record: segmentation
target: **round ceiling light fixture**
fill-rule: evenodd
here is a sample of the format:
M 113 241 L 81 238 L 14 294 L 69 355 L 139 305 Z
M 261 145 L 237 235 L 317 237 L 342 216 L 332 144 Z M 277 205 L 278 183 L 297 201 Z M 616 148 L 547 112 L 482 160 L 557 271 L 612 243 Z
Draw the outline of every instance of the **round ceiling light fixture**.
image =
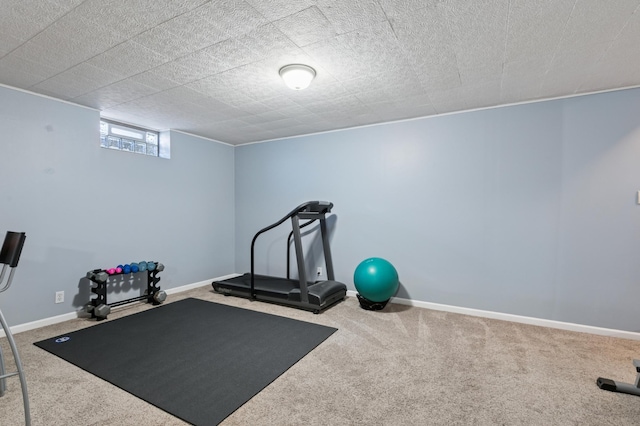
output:
M 301 90 L 307 88 L 315 77 L 316 73 L 314 69 L 306 65 L 300 64 L 292 64 L 282 67 L 278 72 L 288 87 L 294 90 Z

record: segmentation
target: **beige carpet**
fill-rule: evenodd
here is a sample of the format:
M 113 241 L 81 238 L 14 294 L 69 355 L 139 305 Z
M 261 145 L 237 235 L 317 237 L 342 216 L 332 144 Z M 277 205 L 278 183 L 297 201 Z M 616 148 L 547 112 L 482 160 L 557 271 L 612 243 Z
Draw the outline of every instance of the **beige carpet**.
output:
M 336 327 L 338 331 L 269 386 L 224 421 L 223 425 L 568 425 L 640 425 L 640 397 L 610 393 L 597 388 L 595 381 L 598 375 L 630 383 L 636 378 L 631 359 L 640 357 L 640 342 L 558 330 L 397 305 L 388 305 L 384 311 L 373 312 L 360 309 L 355 298 L 351 298 L 319 315 L 284 307 L 214 294 L 208 286 L 168 297 L 167 303 L 186 297 L 195 297 Z M 182 421 L 34 346 L 32 342 L 97 324 L 89 319 L 78 319 L 15 335 L 27 376 L 34 425 L 184 425 Z M 7 394 L 0 399 L 0 425 L 23 425 L 22 400 L 18 378 L 9 378 Z M 144 303 L 115 310 L 108 320 L 152 307 Z M 14 369 L 6 339 L 0 339 L 9 371 Z

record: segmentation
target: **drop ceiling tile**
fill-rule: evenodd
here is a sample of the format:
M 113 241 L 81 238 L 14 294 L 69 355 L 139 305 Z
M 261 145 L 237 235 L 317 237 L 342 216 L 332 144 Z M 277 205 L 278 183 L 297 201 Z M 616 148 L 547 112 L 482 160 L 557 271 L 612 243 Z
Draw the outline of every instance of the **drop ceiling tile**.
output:
M 364 112 L 368 112 L 368 109 L 362 101 L 358 97 L 351 95 L 347 95 L 347 96 L 336 98 L 330 101 L 323 101 L 316 104 L 308 104 L 306 108 L 315 113 L 326 112 L 336 112 L 343 115 L 351 113 L 355 114 L 359 114 Z
M 117 105 L 150 95 L 157 92 L 157 90 L 145 85 L 131 79 L 125 79 L 106 86 L 74 98 L 73 101 L 99 109 L 107 109 Z
M 468 107 L 465 101 L 465 90 L 461 87 L 450 88 L 452 89 L 429 91 L 429 97 L 434 108 L 437 114 L 440 114 L 468 109 Z
M 359 29 L 363 29 L 387 21 L 386 16 L 378 3 L 374 1 L 364 0 L 353 0 L 349 1 L 337 0 L 318 0 L 318 6 L 321 11 L 327 18 L 338 34 L 347 33 Z
M 255 73 L 251 65 L 235 68 L 218 74 L 214 77 L 220 82 L 225 82 L 219 84 L 224 84 L 226 88 L 233 87 L 235 91 L 249 99 L 258 100 L 271 98 L 277 95 L 277 91 L 273 89 L 271 84 L 264 80 L 262 75 Z
M 208 96 L 201 96 L 197 98 L 196 104 L 201 107 L 208 111 L 212 111 L 218 113 L 224 113 L 228 110 L 232 108 L 228 105 L 218 100 Z
M 638 66 L 636 63 L 634 67 L 630 67 L 618 65 L 618 66 L 613 65 L 599 68 L 589 75 L 585 77 L 581 85 L 576 89 L 576 93 L 585 93 L 630 87 L 635 87 L 639 86 L 637 78 L 637 70 Z
M 545 74 L 549 68 L 553 60 L 553 52 L 549 52 L 545 55 L 535 56 L 519 60 L 509 61 L 504 63 L 503 72 L 503 77 L 509 77 L 513 79 L 517 79 L 525 76 L 525 78 L 534 76 L 539 77 Z
M 0 58 L 1 58 L 8 54 L 20 46 L 23 42 L 22 40 L 15 37 L 11 34 L 2 31 L 0 26 L 0 40 L 2 40 L 2 43 L 0 43 Z
M 575 2 L 562 0 L 545 1 L 513 0 L 510 5 L 506 44 L 505 61 L 512 61 L 522 60 L 541 55 L 545 56 L 554 51 L 560 40 L 564 31 L 566 23 L 574 7 Z
M 222 111 L 226 116 L 230 119 L 240 120 L 248 116 L 252 115 L 251 113 L 241 110 L 237 107 L 229 106 L 228 108 Z
M 418 76 L 422 86 L 427 92 L 449 90 L 454 89 L 461 86 L 460 74 L 456 64 L 454 63 L 443 63 L 430 67 L 426 73 L 420 74 Z
M 254 131 L 259 129 L 258 127 L 251 125 L 241 120 L 237 119 L 232 119 L 218 122 L 216 127 L 223 131 L 232 131 L 236 130 L 240 128 L 246 128 L 251 127 Z
M 423 117 L 435 114 L 435 110 L 433 106 L 429 104 L 411 106 L 400 104 L 393 102 L 382 102 L 384 103 L 375 104 L 371 106 L 373 112 L 380 117 L 380 121 L 385 122 L 393 121 L 412 118 Z
M 83 53 L 85 59 L 90 58 L 103 51 L 116 45 L 121 43 L 127 39 L 127 35 L 118 32 L 112 28 L 98 25 L 88 17 L 81 14 L 77 8 L 70 11 L 51 25 L 35 36 L 30 40 L 36 43 L 56 49 L 59 43 L 70 43 L 76 51 Z M 100 27 L 99 31 L 95 30 Z
M 539 98 L 540 87 L 543 81 L 543 77 L 547 71 L 552 60 L 552 56 L 549 53 L 547 57 L 534 57 L 527 59 L 509 62 L 505 63 L 501 83 L 501 98 L 502 102 L 507 103 L 521 102 L 527 99 L 535 99 Z
M 387 22 L 379 25 L 319 42 L 305 47 L 304 49 L 312 59 L 324 65 L 328 72 L 339 81 L 347 81 L 352 79 L 356 76 L 365 76 L 386 73 L 391 69 L 410 66 L 407 59 L 402 51 L 392 30 Z
M 357 59 L 354 58 L 355 55 L 351 48 L 337 38 L 324 40 L 305 47 L 304 50 L 313 61 L 324 64 L 325 69 L 333 76 L 339 80 L 349 80 L 355 75 L 359 74 L 358 69 L 360 66 Z
M 160 55 L 168 60 L 172 60 L 187 55 L 193 51 L 192 47 L 176 34 L 168 30 L 168 23 L 166 23 L 152 28 L 134 37 L 132 41 Z
M 295 126 L 300 124 L 300 120 L 293 118 L 286 118 L 279 120 L 273 120 L 268 122 L 260 123 L 260 128 L 276 131 L 290 127 Z
M 430 96 L 425 93 L 424 94 L 410 95 L 406 96 L 403 98 L 395 102 L 399 105 L 401 105 L 407 108 L 421 107 L 432 107 L 432 102 Z
M 433 8 L 442 0 L 379 0 L 380 5 L 388 18 L 392 19 L 399 15 L 406 15 L 423 8 L 428 7 Z
M 156 73 L 154 69 L 131 76 L 128 79 L 155 89 L 158 91 L 166 90 L 180 85 L 179 83 L 171 80 L 157 72 Z
M 290 127 L 284 127 L 279 129 L 275 129 L 271 131 L 276 134 L 276 138 L 286 138 L 296 136 L 300 134 L 299 131 L 298 126 L 294 126 Z
M 191 33 L 197 35 L 196 40 L 209 40 L 211 44 L 244 34 L 268 22 L 268 20 L 245 1 L 227 1 L 207 2 L 201 6 L 173 19 L 174 25 L 170 32 L 185 34 Z
M 161 75 L 171 81 L 175 81 L 181 85 L 187 84 L 201 79 L 207 77 L 212 74 L 215 68 L 207 66 L 205 62 L 193 60 L 194 59 L 186 57 L 163 64 L 153 69 L 154 72 Z
M 105 109 L 109 107 L 117 105 L 118 103 L 111 100 L 104 96 L 101 96 L 95 92 L 91 92 L 72 99 L 72 102 L 81 105 L 100 110 Z
M 103 69 L 90 64 L 86 62 L 83 62 L 71 68 L 63 73 L 77 78 L 81 78 L 93 81 L 97 87 L 104 87 L 117 81 L 121 80 L 120 76 Z
M 49 90 L 43 88 L 39 88 L 35 86 L 31 86 L 30 88 L 29 86 L 29 91 L 51 97 L 57 99 L 63 100 L 66 101 L 70 101 L 72 98 L 58 92 L 49 91 Z
M 472 68 L 465 68 L 461 66 L 459 68 L 459 73 L 461 85 L 470 85 L 479 84 L 491 80 L 501 79 L 503 69 L 503 65 L 499 62 L 490 62 L 485 66 L 479 65 Z
M 572 47 L 577 46 L 591 45 L 613 41 L 623 29 L 625 25 L 639 5 L 638 0 L 619 0 L 615 2 L 615 7 L 609 2 L 605 2 L 597 0 L 582 0 L 576 2 L 574 9 L 567 23 L 561 44 Z
M 242 118 L 242 120 L 250 124 L 256 125 L 284 119 L 286 118 L 284 115 L 276 112 L 264 112 L 266 113 L 254 114 L 250 115 Z
M 501 90 L 501 81 L 497 79 L 492 81 L 488 81 L 477 84 L 463 86 L 464 92 L 465 102 L 468 108 L 483 108 L 500 104 Z
M 611 44 L 606 42 L 592 45 L 577 46 L 570 50 L 563 51 L 562 54 L 556 54 L 548 68 L 547 74 L 552 74 L 558 71 L 562 72 L 567 71 L 574 71 L 581 73 L 593 67 L 602 59 L 610 45 Z
M 276 111 L 280 111 L 288 115 L 289 114 L 295 111 L 303 109 L 300 105 L 296 103 L 292 100 L 284 96 L 278 95 L 271 98 L 264 99 L 261 101 L 265 106 L 271 110 Z
M 87 0 L 49 0 L 56 4 L 65 10 L 70 10 L 81 4 Z M 23 3 L 23 0 L 19 2 Z
M 222 68 L 227 70 L 250 63 L 251 63 L 260 59 L 260 54 L 254 51 L 241 40 L 237 38 L 231 38 L 203 49 L 205 53 L 220 62 Z
M 542 78 L 538 77 L 530 80 L 515 79 L 511 80 L 507 79 L 503 79 L 501 87 L 500 103 L 505 104 L 518 103 L 530 100 L 540 99 L 540 87 L 542 82 Z
M 392 82 L 395 84 L 402 83 L 402 79 L 406 78 L 410 80 L 415 80 L 419 82 L 416 75 L 405 73 L 398 73 L 396 76 L 392 71 L 378 74 L 366 75 L 354 75 L 353 78 L 339 82 L 346 92 L 357 94 L 374 90 L 384 90 L 386 86 Z
M 251 98 L 235 90 L 227 84 L 224 76 L 219 74 L 214 76 L 205 78 L 186 85 L 186 86 L 196 91 L 233 107 L 237 107 L 249 102 L 254 102 Z
M 15 55 L 11 54 L 0 59 L 0 82 L 16 87 L 25 89 L 47 79 L 51 74 L 43 70 L 38 66 Z
M 187 102 L 180 105 L 182 113 L 186 115 L 189 119 L 191 123 L 195 124 L 202 121 L 206 113 L 205 109 L 201 107 L 196 103 Z M 227 116 L 222 115 L 218 113 L 217 114 L 213 113 L 208 115 L 208 121 L 212 121 L 216 115 L 220 120 L 222 117 L 226 118 Z
M 254 115 L 265 114 L 271 111 L 265 105 L 260 102 L 253 101 L 251 102 L 246 102 L 242 105 L 237 107 L 238 109 L 247 113 L 250 115 Z
M 168 44 L 173 45 L 179 44 L 180 46 L 172 57 L 177 57 L 194 52 L 222 41 L 228 38 L 224 31 L 218 28 L 213 24 L 209 22 L 189 22 L 187 26 L 184 22 L 176 22 L 183 19 L 176 19 L 166 24 L 171 28 L 162 35 L 156 31 L 152 36 L 159 38 L 148 42 L 150 45 L 154 46 L 154 50 L 158 50 L 157 45 L 170 38 Z
M 277 74 L 280 68 L 285 65 L 293 63 L 303 63 L 313 67 L 317 72 L 317 78 L 321 78 L 326 71 L 320 63 L 316 61 L 306 52 L 306 48 L 301 48 L 297 47 L 280 49 L 276 55 L 272 56 L 267 56 L 253 64 L 256 66 L 260 66 L 266 72 L 274 72 Z
M 93 65 L 124 77 L 128 77 L 157 67 L 168 61 L 165 57 L 133 41 L 127 41 L 112 48 L 88 60 L 89 64 Z
M 206 0 L 138 0 L 134 1 L 126 0 L 88 0 L 77 6 L 76 11 L 94 23 L 99 28 L 107 28 L 128 38 L 141 33 L 172 18 L 179 16 L 203 4 Z
M 58 19 L 68 12 L 69 8 L 60 5 L 53 1 L 37 0 L 4 0 L 0 2 L 0 27 L 3 33 L 10 34 L 15 38 L 24 42 L 28 40 L 50 25 Z
M 406 14 L 399 15 L 393 20 L 392 27 L 405 54 L 409 63 L 415 68 L 417 74 L 434 73 L 433 68 L 452 70 L 457 67 L 457 62 L 453 37 L 447 24 L 445 12 L 442 8 L 422 8 Z
M 116 80 L 119 78 L 94 67 L 90 71 L 91 65 L 86 64 L 81 67 L 75 67 L 59 74 L 35 85 L 32 89 L 39 90 L 44 90 L 50 93 L 55 93 L 63 96 L 66 98 L 73 98 L 97 89 Z M 82 73 L 88 73 L 95 78 L 89 78 Z
M 279 138 L 275 131 L 267 130 L 258 130 L 260 131 L 248 132 L 237 139 L 245 143 L 250 142 L 269 140 Z
M 558 70 L 546 75 L 540 87 L 540 93 L 542 97 L 549 98 L 564 96 L 576 93 L 583 83 L 588 80 L 590 73 L 586 70 L 578 74 L 575 70 L 570 71 L 564 70 Z
M 276 26 L 272 24 L 265 24 L 251 31 L 239 38 L 239 41 L 249 48 L 254 53 L 244 63 L 248 63 L 268 58 L 277 58 L 284 54 L 288 54 L 292 52 L 301 52 L 297 45 L 292 41 Z
M 151 96 L 154 102 L 164 105 L 180 105 L 188 103 L 198 103 L 201 99 L 205 99 L 207 96 L 200 93 L 186 86 L 179 86 L 160 92 L 158 92 Z
M 370 91 L 365 92 L 361 92 L 356 95 L 364 104 L 373 104 L 385 102 L 390 102 L 403 103 L 411 101 L 414 102 L 421 98 L 420 104 L 427 102 L 428 104 L 428 97 L 426 93 L 422 88 L 419 83 L 409 83 L 390 86 L 386 86 L 375 88 Z
M 637 39 L 626 37 L 620 37 L 610 45 L 602 57 L 591 69 L 590 75 L 579 88 L 579 92 L 590 91 L 599 91 L 614 88 L 637 86 L 639 83 L 637 78 L 640 67 L 640 56 L 636 55 L 630 55 L 627 53 L 637 48 Z
M 625 39 L 631 42 L 633 41 L 637 41 L 640 36 L 640 6 L 629 18 L 626 24 L 620 34 L 616 37 L 616 42 L 624 41 Z
M 458 65 L 462 68 L 480 68 L 487 62 L 498 64 L 503 60 L 509 7 L 509 0 L 495 0 L 491 2 L 477 2 L 457 1 L 439 4 L 438 7 L 443 9 L 453 39 Z
M 196 105 L 197 109 L 192 113 L 192 117 L 194 120 L 193 126 L 196 126 L 206 124 L 214 124 L 220 121 L 231 119 L 232 117 L 225 112 L 221 110 L 216 110 L 210 109 L 205 106 Z
M 227 144 L 228 143 L 235 145 L 253 142 L 263 140 L 259 138 L 252 138 L 243 136 L 237 129 L 236 131 L 227 133 L 227 135 L 224 140 Z M 269 139 L 273 139 L 270 136 Z
M 259 85 L 246 85 L 242 88 L 241 93 L 244 93 L 246 96 L 255 101 L 261 102 L 264 100 L 272 99 L 273 97 L 278 96 L 278 92 L 273 90 L 270 86 L 266 85 Z
M 302 123 L 295 126 L 279 129 L 281 130 L 272 130 L 271 132 L 275 133 L 279 137 L 285 137 L 301 135 L 305 135 L 317 132 L 316 127 L 307 125 L 307 124 Z
M 221 60 L 208 49 L 204 49 L 189 54 L 173 61 L 175 63 L 183 67 L 193 68 L 195 74 L 201 75 L 201 78 L 219 73 L 228 69 L 228 65 L 225 61 Z
M 405 55 L 400 48 L 396 34 L 390 25 L 388 21 L 380 21 L 360 30 L 339 36 L 336 38 L 351 48 L 356 54 L 358 60 L 369 63 L 369 67 L 382 70 L 382 71 L 406 65 Z
M 365 104 L 375 104 L 389 101 L 390 97 L 396 98 L 392 95 L 392 91 L 385 88 L 374 88 L 371 90 L 357 93 L 356 97 Z
M 298 46 L 305 46 L 336 35 L 336 31 L 327 19 L 317 7 L 313 6 L 275 22 L 274 25 Z
M 285 86 L 280 93 L 289 99 L 301 101 L 305 103 L 314 100 L 327 100 L 338 99 L 348 95 L 349 94 L 342 84 L 336 80 L 331 75 L 325 74 L 320 74 L 314 79 L 309 87 L 303 91 L 294 91 Z M 282 84 L 284 86 L 283 82 L 277 81 L 278 84 Z
M 271 0 L 267 1 L 263 0 L 247 0 L 247 2 L 256 10 L 270 21 L 274 21 L 293 14 L 308 8 L 317 4 L 317 0 Z
M 54 38 L 47 40 L 42 37 L 36 37 L 28 41 L 12 52 L 12 54 L 18 57 L 36 65 L 39 69 L 51 71 L 54 74 L 64 71 L 84 61 L 95 53 L 91 49 L 87 50 L 81 49 L 73 39 L 66 39 Z

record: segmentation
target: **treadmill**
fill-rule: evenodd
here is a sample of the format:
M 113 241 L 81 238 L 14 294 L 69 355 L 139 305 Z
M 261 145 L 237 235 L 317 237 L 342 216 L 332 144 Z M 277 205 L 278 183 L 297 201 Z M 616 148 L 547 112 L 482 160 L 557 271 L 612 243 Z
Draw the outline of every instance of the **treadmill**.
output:
M 253 238 L 251 245 L 251 271 L 241 276 L 211 283 L 214 290 L 218 293 L 285 305 L 318 313 L 345 298 L 347 289 L 345 284 L 335 280 L 326 224 L 326 215 L 331 212 L 333 204 L 325 201 L 309 201 L 298 206 L 277 222 L 258 231 Z M 254 267 L 254 249 L 257 238 L 262 234 L 284 223 L 291 218 L 292 229 L 287 242 L 287 278 L 282 278 L 255 274 Z M 301 229 L 315 222 L 319 220 L 322 239 L 327 277 L 327 281 L 308 282 L 303 253 L 301 235 Z M 293 235 L 298 271 L 298 279 L 290 279 L 289 274 L 289 243 Z M 301 220 L 307 221 L 300 225 Z

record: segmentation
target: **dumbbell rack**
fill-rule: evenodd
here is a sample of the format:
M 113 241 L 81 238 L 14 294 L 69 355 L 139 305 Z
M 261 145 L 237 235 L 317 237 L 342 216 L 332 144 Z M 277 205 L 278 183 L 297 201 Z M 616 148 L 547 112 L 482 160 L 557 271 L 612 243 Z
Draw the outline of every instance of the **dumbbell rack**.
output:
M 165 268 L 161 263 L 153 262 L 161 267 L 157 267 L 152 271 L 144 271 L 126 274 L 122 273 L 118 274 L 108 275 L 106 270 L 102 269 L 95 269 L 87 272 L 87 277 L 92 283 L 91 292 L 97 296 L 91 299 L 87 306 L 87 311 L 91 313 L 91 317 L 99 321 L 105 319 L 110 312 L 110 308 L 130 303 L 144 300 L 148 303 L 155 305 L 163 303 L 157 299 L 156 295 L 162 291 L 158 284 L 161 278 L 156 275 Z M 107 303 L 107 285 L 108 277 L 135 275 L 147 272 L 147 292 L 143 295 L 111 303 Z M 96 315 L 97 308 L 101 305 L 109 307 L 106 314 L 102 315 Z M 104 278 L 106 274 L 106 279 L 101 279 L 101 275 Z

